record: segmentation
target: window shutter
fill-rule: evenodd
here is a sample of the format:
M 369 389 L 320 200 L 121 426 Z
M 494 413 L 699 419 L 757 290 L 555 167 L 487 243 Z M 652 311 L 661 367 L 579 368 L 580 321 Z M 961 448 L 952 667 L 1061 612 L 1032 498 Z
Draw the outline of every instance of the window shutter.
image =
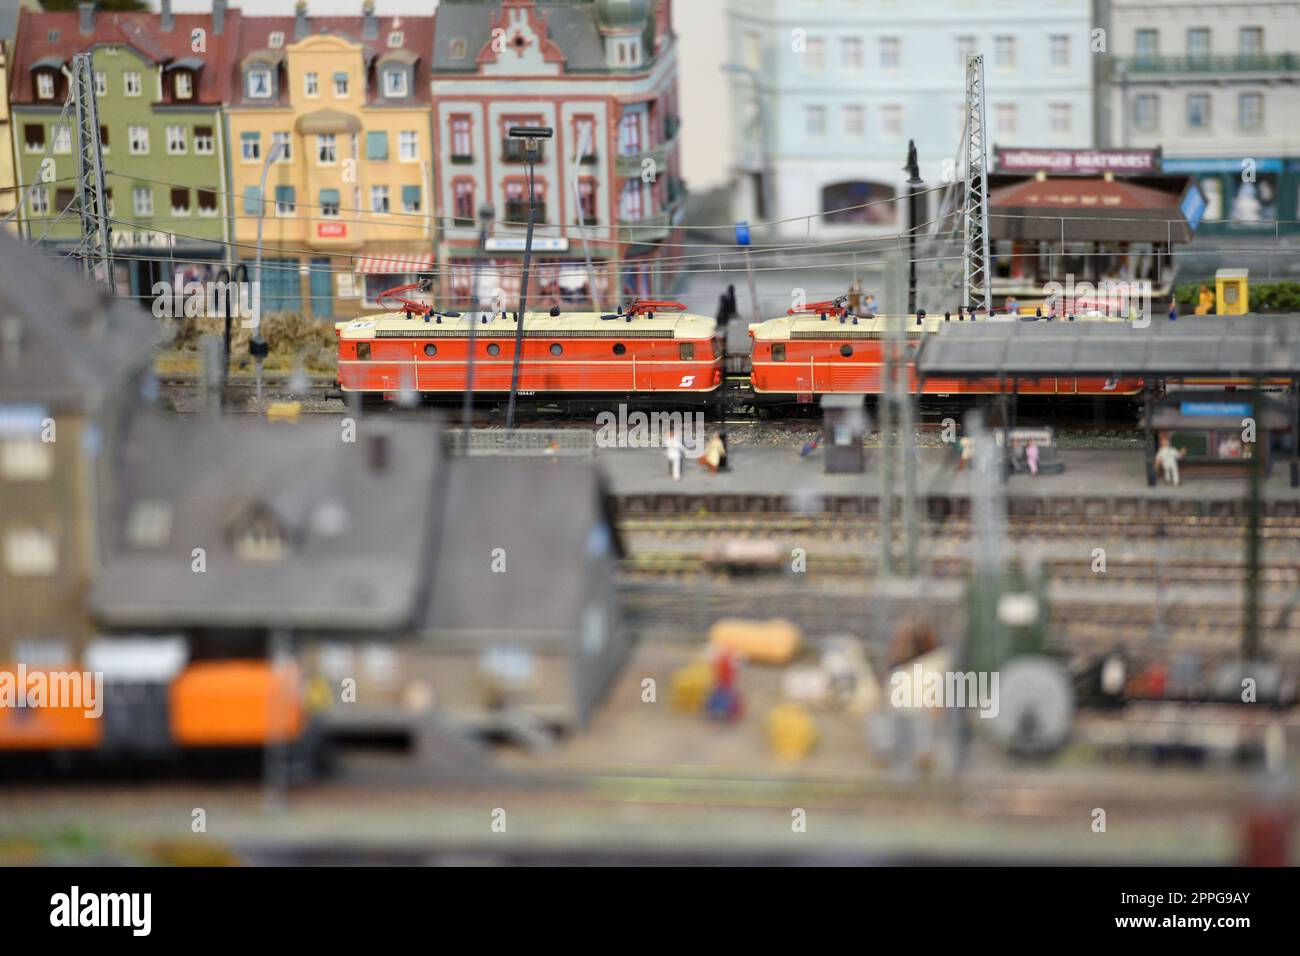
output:
M 341 203 L 340 195 L 340 191 L 336 189 L 322 189 L 320 192 L 320 201 L 321 205 L 333 204 L 337 205 Z
M 404 185 L 402 188 L 402 200 L 405 205 L 409 205 L 418 208 L 420 199 L 420 186 L 416 185 Z
M 250 215 L 257 215 L 261 210 L 261 195 L 260 188 L 256 186 L 247 186 L 244 191 L 244 213 Z
M 388 140 L 386 132 L 367 132 L 367 158 L 373 160 L 386 160 L 388 157 Z

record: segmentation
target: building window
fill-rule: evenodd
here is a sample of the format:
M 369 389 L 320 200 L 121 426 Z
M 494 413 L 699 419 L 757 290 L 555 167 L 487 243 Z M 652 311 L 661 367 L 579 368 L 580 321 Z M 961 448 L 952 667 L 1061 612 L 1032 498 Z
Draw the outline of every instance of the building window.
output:
M 1250 26 L 1239 28 L 1239 52 L 1242 57 L 1255 57 L 1262 56 L 1264 52 L 1263 45 L 1263 31 L 1261 27 Z
M 902 107 L 898 105 L 888 105 L 881 108 L 882 128 L 883 134 L 887 139 L 894 140 L 901 139 L 903 132 L 903 118 Z
M 100 142 L 103 154 L 110 152 L 110 144 L 109 127 L 101 124 L 99 127 Z
M 307 97 L 315 98 L 319 96 L 319 78 L 317 73 L 313 71 L 304 73 L 304 92 Z
M 1256 131 L 1263 127 L 1263 95 L 1259 93 L 1244 93 L 1239 96 L 1238 110 L 1239 114 L 1239 125 L 1243 130 Z
M 405 162 L 415 162 L 418 157 L 418 131 L 398 131 L 399 160 Z
M 36 72 L 36 90 L 38 99 L 53 99 L 55 94 L 55 78 L 53 73 L 46 71 Z
M 1050 65 L 1055 68 L 1067 68 L 1070 64 L 1070 37 L 1066 35 L 1051 35 L 1050 40 Z
M 142 84 L 141 75 L 139 72 L 129 71 L 123 73 L 124 91 L 125 95 L 129 97 L 136 97 L 141 95 L 142 89 Z
M 46 576 L 54 574 L 57 569 L 57 551 L 54 537 L 48 532 L 32 528 L 22 528 L 9 530 L 5 539 L 5 563 L 7 571 L 15 577 Z
M 194 129 L 194 137 L 193 142 L 195 154 L 202 155 L 210 155 L 214 153 L 214 128 L 211 126 L 196 126 Z
M 57 154 L 65 155 L 71 153 L 72 149 L 70 127 L 66 125 L 57 125 L 53 127 L 53 134 L 52 153 Z
M 451 157 L 453 162 L 472 162 L 472 121 L 470 117 L 465 115 L 452 116 L 450 121 L 451 137 Z
M 579 155 L 579 162 L 583 164 L 594 164 L 597 160 L 595 121 L 593 116 L 580 116 L 574 118 L 574 130 L 575 142 Z
M 75 189 L 70 188 L 60 188 L 56 190 L 55 199 L 55 208 L 59 210 L 59 214 L 61 215 L 71 209 L 77 198 Z
M 49 196 L 48 187 L 42 186 L 38 186 L 32 189 L 29 202 L 30 212 L 31 216 L 41 216 L 48 215 L 49 209 Z
M 464 38 L 453 38 L 449 44 L 449 52 L 451 59 L 458 60 L 463 60 L 466 56 L 468 51 L 467 42 Z
M 24 124 L 24 138 L 26 152 L 43 152 L 46 144 L 45 128 L 44 124 Z
M 850 105 L 843 108 L 843 128 L 845 136 L 851 138 L 862 138 L 865 134 L 865 112 L 864 107 L 857 105 Z
M 318 134 L 316 138 L 317 142 L 317 162 L 321 165 L 331 165 L 337 162 L 336 147 L 336 134 L 328 134 Z
M 389 188 L 385 185 L 377 185 L 371 187 L 370 191 L 372 212 L 379 213 L 386 213 L 390 211 L 389 198 Z
M 146 186 L 134 186 L 132 193 L 134 215 L 138 217 L 147 217 L 153 215 L 153 196 L 151 188 Z
M 388 134 L 383 131 L 367 131 L 366 136 L 366 156 L 367 160 L 387 161 L 389 155 L 388 146 Z
M 995 110 L 998 134 L 1005 136 L 1015 135 L 1016 131 L 1017 109 L 1016 104 L 1004 103 L 996 104 Z
M 174 94 L 176 99 L 181 100 L 190 100 L 193 96 L 193 79 L 191 73 L 187 71 L 181 70 L 176 72 L 174 83 Z
M 644 214 L 643 195 L 642 184 L 638 179 L 625 181 L 620 197 L 620 216 L 623 220 L 631 222 L 640 220 Z
M 294 187 L 290 185 L 277 185 L 275 189 L 275 213 L 277 217 L 293 216 L 296 211 L 296 200 Z
M 344 72 L 336 72 L 333 77 L 334 92 L 335 98 L 346 98 L 348 94 L 349 84 L 348 74 Z
M 283 31 L 271 31 L 268 36 L 268 48 L 273 49 L 279 49 L 283 47 L 285 39 L 285 35 Z
M 391 98 L 403 98 L 409 95 L 408 75 L 405 69 L 389 69 L 383 72 L 384 96 Z
M 166 136 L 166 146 L 168 155 L 180 155 L 187 153 L 187 145 L 186 130 L 184 126 L 176 125 L 168 125 L 165 130 Z
M 147 126 L 139 125 L 130 125 L 128 129 L 129 152 L 133 155 L 146 155 L 150 152 L 149 143 L 149 130 Z
M 1187 51 L 1189 59 L 1198 60 L 1205 60 L 1209 58 L 1210 52 L 1210 32 L 1208 28 L 1190 28 L 1187 32 Z
M 622 155 L 635 155 L 641 152 L 642 147 L 641 116 L 639 111 L 628 111 L 623 114 L 620 122 L 619 135 L 619 150 Z
M 258 66 L 249 69 L 247 75 L 247 94 L 249 98 L 270 98 L 272 94 L 272 73 L 270 68 L 263 66 Z
M 1003 35 L 995 38 L 995 65 L 1000 68 L 1007 69 L 1015 68 L 1015 37 Z
M 900 67 L 901 57 L 901 40 L 896 37 L 881 37 L 880 42 L 880 68 L 887 70 L 895 70 Z
M 260 133 L 254 132 L 245 132 L 241 134 L 241 154 L 244 161 L 249 162 L 254 162 L 259 161 L 261 157 L 260 138 Z
M 806 135 L 812 138 L 823 138 L 826 134 L 826 109 L 823 105 L 805 107 L 805 121 Z
M 418 185 L 412 185 L 408 184 L 401 187 L 402 208 L 404 213 L 419 213 L 421 205 L 421 187 Z
M 504 187 L 506 202 L 506 222 L 525 224 L 529 216 L 529 197 L 527 183 L 522 177 L 512 177 L 505 180 Z M 546 220 L 545 197 L 545 181 L 537 178 L 533 185 L 533 198 L 536 209 L 536 222 L 541 223 Z
M 183 187 L 176 187 L 171 189 L 171 212 L 174 217 L 182 217 L 189 216 L 191 211 L 190 202 L 190 189 Z
M 820 38 L 808 38 L 805 43 L 804 62 L 804 72 L 808 74 L 820 74 L 824 71 L 825 63 L 825 41 Z
M 320 198 L 321 216 L 325 218 L 335 218 L 339 216 L 340 210 L 340 194 L 338 190 L 334 189 L 322 189 L 320 192 Z
M 1133 117 L 1134 125 L 1138 130 L 1150 132 L 1158 129 L 1159 123 L 1159 97 L 1154 94 L 1139 94 L 1134 101 Z
M 846 37 L 841 39 L 841 63 L 842 69 L 848 72 L 860 72 L 864 67 L 864 57 L 863 42 L 860 37 Z
M 1208 94 L 1188 94 L 1186 103 L 1187 113 L 1187 125 L 1189 129 L 1196 130 L 1208 129 L 1210 125 L 1210 98 Z
M 1059 136 L 1068 136 L 1072 131 L 1072 105 L 1067 103 L 1054 103 L 1049 106 L 1050 116 L 1050 127 L 1053 134 Z
M 1136 58 L 1141 61 L 1154 59 L 1158 54 L 1158 31 L 1154 29 L 1138 29 L 1135 35 L 1135 50 Z
M 967 34 L 956 38 L 956 51 L 957 63 L 960 68 L 964 69 L 967 61 L 967 57 L 976 54 L 976 38 Z
M 454 224 L 458 226 L 468 226 L 473 224 L 475 213 L 475 185 L 472 179 L 463 177 L 454 179 L 452 184 L 453 192 L 453 212 L 455 220 Z
M 581 221 L 582 225 L 598 225 L 597 204 L 596 200 L 597 194 L 597 180 L 592 177 L 580 177 L 578 181 L 578 195 Z
M 287 163 L 292 160 L 292 135 L 288 132 L 281 131 L 272 133 L 272 144 L 273 150 L 278 146 L 280 150 L 277 158 L 277 162 Z
M 200 216 L 214 216 L 218 214 L 218 202 L 216 189 L 197 189 L 197 202 L 198 212 Z
M 97 70 L 94 75 L 95 90 L 97 97 L 103 97 L 108 95 L 108 83 L 106 73 Z
M 53 444 L 44 442 L 35 437 L 20 437 L 0 440 L 0 475 L 7 480 L 18 481 L 42 480 L 52 476 L 54 464 Z
M 387 44 L 389 48 L 400 48 L 404 42 L 404 33 L 401 31 L 393 31 L 388 34 Z

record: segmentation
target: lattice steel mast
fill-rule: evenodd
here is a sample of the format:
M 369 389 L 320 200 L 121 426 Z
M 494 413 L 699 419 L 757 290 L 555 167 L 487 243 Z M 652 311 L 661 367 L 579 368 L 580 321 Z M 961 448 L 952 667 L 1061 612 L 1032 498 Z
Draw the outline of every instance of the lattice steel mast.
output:
M 79 248 L 85 274 L 94 281 L 103 285 L 110 295 L 115 293 L 113 270 L 111 226 L 108 215 L 96 97 L 91 54 L 77 54 L 73 56 L 72 75 L 73 102 L 77 129 L 77 197 L 80 205 L 81 239 Z
M 982 54 L 971 54 L 966 57 L 965 130 L 963 149 L 965 160 L 964 195 L 962 209 L 964 243 L 963 254 L 965 268 L 964 293 L 965 302 L 972 310 L 983 306 L 987 313 L 991 305 L 988 268 L 989 262 L 987 177 L 988 162 L 986 132 L 987 127 L 984 91 L 984 62 Z

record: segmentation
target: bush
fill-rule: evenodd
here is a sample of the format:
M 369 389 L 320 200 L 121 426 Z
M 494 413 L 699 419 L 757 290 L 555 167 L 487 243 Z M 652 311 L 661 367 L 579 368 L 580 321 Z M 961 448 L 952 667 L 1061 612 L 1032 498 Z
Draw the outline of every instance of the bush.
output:
M 1258 313 L 1300 313 L 1300 283 L 1287 281 L 1252 283 L 1249 290 L 1250 311 Z M 1182 283 L 1176 286 L 1175 294 L 1180 314 L 1194 313 L 1198 293 L 1202 284 L 1214 290 L 1212 280 L 1204 283 Z

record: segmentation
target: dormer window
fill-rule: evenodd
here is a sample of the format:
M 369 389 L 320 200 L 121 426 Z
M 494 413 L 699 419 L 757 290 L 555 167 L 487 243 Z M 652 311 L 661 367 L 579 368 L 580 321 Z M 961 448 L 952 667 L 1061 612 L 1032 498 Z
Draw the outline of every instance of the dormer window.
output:
M 282 48 L 284 44 L 285 36 L 282 31 L 272 31 L 268 37 L 268 47 L 272 49 L 278 49 Z
M 36 73 L 35 77 L 36 81 L 36 94 L 38 99 L 49 100 L 53 99 L 55 95 L 55 76 L 53 72 L 44 70 Z
M 388 48 L 398 48 L 402 46 L 404 42 L 404 33 L 401 31 L 392 31 L 388 37 Z
M 256 502 L 242 511 L 230 525 L 230 539 L 236 555 L 245 561 L 278 560 L 290 553 L 290 533 L 274 511 L 263 502 Z
M 400 68 L 391 68 L 383 71 L 383 89 L 385 97 L 392 98 L 403 98 L 409 96 L 409 87 L 407 70 Z
M 61 31 L 56 29 L 47 30 L 47 42 L 51 44 L 55 44 L 59 42 L 61 34 Z
M 190 100 L 193 96 L 193 74 L 187 71 L 180 70 L 175 73 L 174 86 L 174 95 L 177 100 Z
M 273 75 L 270 67 L 260 65 L 249 68 L 247 72 L 247 94 L 249 98 L 271 98 L 273 90 Z
M 456 60 L 462 60 L 466 58 L 467 52 L 467 41 L 462 38 L 455 38 L 450 41 L 449 48 L 449 54 L 451 59 Z

